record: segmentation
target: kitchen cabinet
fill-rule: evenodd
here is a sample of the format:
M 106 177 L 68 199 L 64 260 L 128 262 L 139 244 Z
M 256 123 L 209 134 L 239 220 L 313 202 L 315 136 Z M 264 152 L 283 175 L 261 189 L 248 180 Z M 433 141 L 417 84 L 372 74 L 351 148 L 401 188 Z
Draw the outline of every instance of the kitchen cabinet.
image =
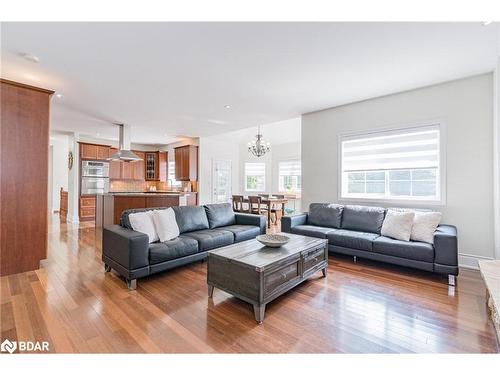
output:
M 120 162 L 121 166 L 121 179 L 127 180 L 131 180 L 134 179 L 134 162 Z
M 94 196 L 81 196 L 80 198 L 80 202 L 79 213 L 80 221 L 86 221 L 93 220 L 95 219 L 96 197 Z
M 193 145 L 188 145 L 175 148 L 175 176 L 176 180 L 181 181 L 196 181 L 198 176 L 198 147 Z
M 80 143 L 80 159 L 87 160 L 105 160 L 109 157 L 110 153 L 110 147 L 105 145 L 98 145 L 94 144 Z
M 145 180 L 145 157 L 146 157 L 144 152 L 136 151 L 133 152 L 143 160 L 140 161 L 132 162 L 133 170 L 133 179 L 136 180 Z
M 132 162 L 110 161 L 109 172 L 109 179 L 134 180 L 145 180 L 145 153 L 143 152 L 133 150 L 134 153 L 144 160 Z M 110 148 L 109 154 L 111 155 L 115 153 L 118 149 L 114 148 Z
M 168 152 L 158 151 L 153 152 L 145 152 L 145 181 L 161 181 L 166 182 L 167 178 L 167 168 L 168 164 L 167 162 L 168 156 Z
M 96 228 L 101 228 L 106 225 L 115 224 L 119 224 L 121 215 L 124 210 L 136 208 L 145 208 L 164 207 L 183 206 L 193 204 L 193 199 L 188 197 L 193 196 L 196 200 L 195 193 L 145 193 L 126 194 L 114 193 L 107 193 L 109 194 L 97 195 L 96 208 Z
M 121 162 L 112 160 L 109 165 L 109 178 L 112 179 L 121 179 Z M 118 149 L 116 148 L 110 148 L 109 152 L 109 156 L 113 155 L 114 153 L 118 151 Z

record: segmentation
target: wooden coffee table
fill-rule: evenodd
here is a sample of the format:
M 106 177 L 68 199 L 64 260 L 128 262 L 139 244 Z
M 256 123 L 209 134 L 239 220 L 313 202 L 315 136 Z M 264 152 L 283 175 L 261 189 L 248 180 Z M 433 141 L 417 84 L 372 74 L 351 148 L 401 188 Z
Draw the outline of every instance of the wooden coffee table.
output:
M 266 304 L 288 291 L 305 280 L 317 271 L 322 270 L 323 276 L 327 277 L 328 253 L 328 240 L 285 233 L 281 233 L 290 237 L 290 241 L 284 246 L 277 248 L 267 247 L 254 239 L 234 244 L 214 250 L 208 252 L 208 269 L 207 273 L 208 295 L 212 298 L 214 287 L 221 289 L 253 305 L 255 318 L 259 324 L 263 322 Z

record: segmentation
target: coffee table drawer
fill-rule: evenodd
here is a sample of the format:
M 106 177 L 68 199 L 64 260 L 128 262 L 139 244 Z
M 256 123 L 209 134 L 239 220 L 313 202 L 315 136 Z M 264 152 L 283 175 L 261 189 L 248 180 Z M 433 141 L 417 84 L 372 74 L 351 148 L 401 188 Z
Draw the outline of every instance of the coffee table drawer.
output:
M 299 260 L 296 261 L 283 266 L 271 272 L 264 276 L 264 291 L 267 296 L 272 294 L 283 285 L 287 284 L 287 283 L 300 277 Z
M 325 250 L 322 246 L 322 248 L 316 249 L 304 255 L 304 261 L 303 259 L 304 269 L 304 273 L 305 273 L 309 270 L 314 268 L 317 265 L 321 263 L 326 260 L 325 255 Z

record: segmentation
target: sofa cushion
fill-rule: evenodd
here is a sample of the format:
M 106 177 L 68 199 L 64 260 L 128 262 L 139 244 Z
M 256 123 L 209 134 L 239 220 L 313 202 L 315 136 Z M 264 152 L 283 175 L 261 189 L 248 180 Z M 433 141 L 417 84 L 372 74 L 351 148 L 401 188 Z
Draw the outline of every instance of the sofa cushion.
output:
M 309 225 L 299 225 L 291 227 L 290 232 L 294 234 L 320 238 L 326 239 L 329 232 L 330 233 L 336 230 L 336 229 L 324 227 Z
M 341 205 L 325 203 L 311 203 L 309 208 L 308 219 L 308 224 L 323 227 L 340 228 L 341 225 L 343 206 Z
M 150 244 L 149 249 L 149 260 L 150 264 L 155 264 L 175 259 L 194 254 L 198 253 L 198 243 L 195 239 L 188 237 L 180 236 L 176 238 L 168 241 Z
M 180 233 L 190 232 L 193 231 L 207 229 L 209 228 L 209 223 L 205 211 L 204 207 L 200 206 L 175 206 L 177 207 L 172 207 L 175 213 L 177 223 L 179 227 Z
M 373 241 L 373 252 L 403 258 L 433 263 L 434 259 L 434 251 L 433 246 L 427 243 L 410 241 L 403 241 L 381 236 Z
M 152 213 L 153 220 L 155 227 L 157 233 L 160 241 L 163 242 L 171 240 L 179 236 L 180 232 L 176 220 L 175 213 L 172 208 L 167 208 L 167 209 L 148 211 Z
M 234 236 L 232 232 L 224 230 L 216 229 L 207 229 L 186 233 L 182 236 L 190 237 L 198 241 L 198 247 L 200 252 L 205 251 L 232 244 L 234 241 Z
M 233 225 L 236 221 L 234 212 L 230 203 L 224 203 L 222 204 L 213 204 L 205 205 L 204 207 L 208 220 L 210 229 L 226 226 Z
M 329 241 L 329 244 L 358 250 L 362 250 L 371 251 L 373 246 L 373 241 L 380 236 L 373 233 L 353 231 L 341 229 L 328 233 L 327 237 Z
M 410 241 L 410 236 L 412 232 L 412 228 L 415 215 L 415 212 L 407 212 L 397 211 L 389 209 L 386 214 L 381 230 L 381 235 L 387 237 L 399 240 L 406 241 Z
M 231 226 L 226 226 L 218 228 L 218 229 L 232 232 L 234 236 L 234 242 L 239 242 L 255 238 L 256 237 L 261 234 L 260 227 L 256 226 L 248 225 L 229 225 Z
M 129 213 L 128 218 L 130 225 L 134 231 L 140 232 L 148 235 L 149 243 L 157 242 L 159 240 L 159 236 L 155 227 L 153 217 L 153 211 L 148 211 L 144 212 Z
M 348 205 L 344 207 L 342 217 L 342 228 L 345 229 L 363 232 L 367 232 L 380 234 L 384 219 L 385 213 L 385 209 L 380 207 L 357 206 L 353 205 Z

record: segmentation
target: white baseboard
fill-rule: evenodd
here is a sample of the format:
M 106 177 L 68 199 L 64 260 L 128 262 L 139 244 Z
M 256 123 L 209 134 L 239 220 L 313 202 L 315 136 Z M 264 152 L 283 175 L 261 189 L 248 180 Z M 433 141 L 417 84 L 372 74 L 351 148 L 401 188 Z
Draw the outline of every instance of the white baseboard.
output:
M 467 254 L 463 253 L 459 253 L 458 255 L 459 267 L 474 269 L 478 270 L 478 260 L 493 260 L 493 258 L 476 255 Z

